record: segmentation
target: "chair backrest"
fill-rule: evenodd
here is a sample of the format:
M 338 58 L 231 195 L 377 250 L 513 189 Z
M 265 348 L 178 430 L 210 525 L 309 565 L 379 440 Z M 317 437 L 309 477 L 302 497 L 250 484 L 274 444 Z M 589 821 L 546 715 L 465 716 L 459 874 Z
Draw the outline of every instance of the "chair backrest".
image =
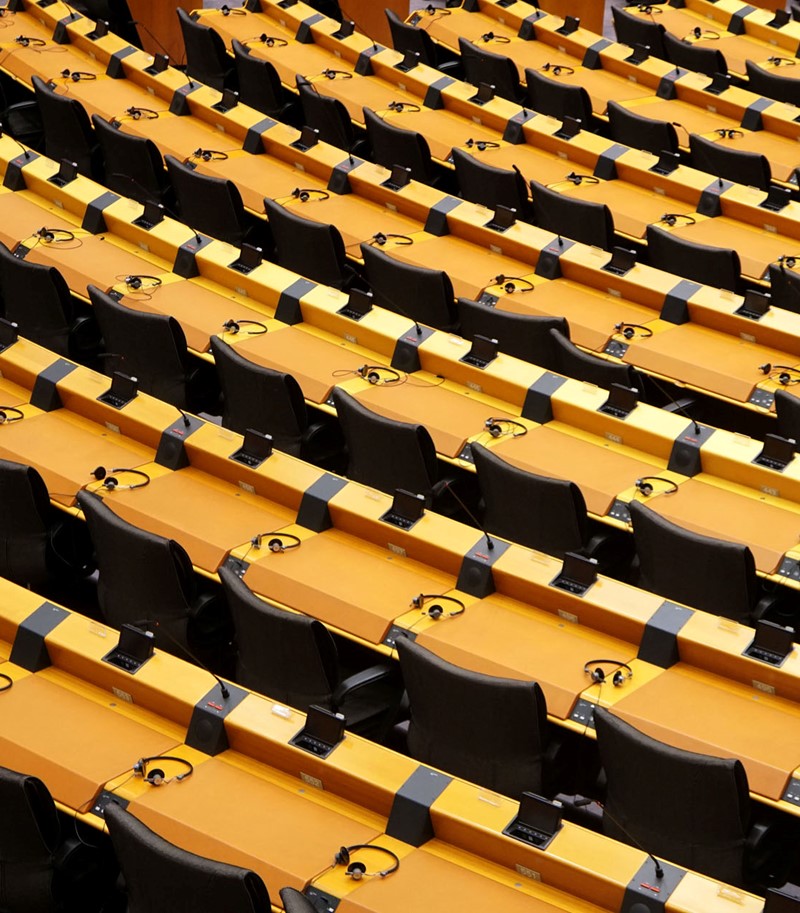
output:
M 697 609 L 747 623 L 758 596 L 758 583 L 753 555 L 747 546 L 702 535 L 688 530 L 670 521 L 635 500 L 629 506 L 640 573 L 639 585 L 664 597 Z
M 677 67 L 705 74 L 712 78 L 717 74 L 725 75 L 728 71 L 727 64 L 721 51 L 713 48 L 694 45 L 675 36 L 666 31 L 663 36 L 667 61 L 668 60 Z
M 107 807 L 105 817 L 114 850 L 124 877 L 128 899 L 127 913 L 154 913 L 159 910 L 190 910 L 196 913 L 268 913 L 271 909 L 268 891 L 262 879 L 251 870 L 199 856 L 178 847 L 161 837 L 113 801 Z
M 163 203 L 169 188 L 169 184 L 160 151 L 152 140 L 124 132 L 97 114 L 93 114 L 91 119 L 99 144 L 103 161 L 105 185 L 114 192 L 135 199 L 141 203 Z
M 749 186 L 753 186 L 765 191 L 769 189 L 771 178 L 771 169 L 768 159 L 762 154 L 734 149 L 692 133 L 689 139 L 693 167 L 715 177 L 719 177 Z
M 506 56 L 489 51 L 460 36 L 458 40 L 460 54 L 464 69 L 466 81 L 475 86 L 484 83 L 495 86 L 495 95 L 515 102 L 519 100 L 521 93 L 518 70 L 515 63 Z
M 662 151 L 677 152 L 679 148 L 679 143 L 676 130 L 672 123 L 644 117 L 609 99 L 607 109 L 611 138 L 617 142 L 638 149 L 642 149 L 659 156 Z M 616 12 L 618 7 L 611 7 Z
M 283 887 L 279 892 L 285 913 L 318 913 L 317 908 L 308 897 L 296 889 L 289 887 Z
M 800 313 L 800 273 L 788 269 L 781 263 L 772 263 L 769 267 L 768 276 L 771 298 L 771 306 L 783 308 L 796 313 Z
M 646 229 L 647 254 L 651 266 L 700 283 L 732 291 L 736 289 L 741 272 L 740 259 L 736 250 L 714 247 L 687 240 L 665 230 L 649 224 Z
M 234 38 L 232 46 L 239 85 L 239 102 L 273 117 L 280 113 L 284 102 L 284 97 L 279 75 L 271 62 L 252 55 L 246 46 Z
M 430 35 L 424 30 L 406 23 L 391 9 L 386 8 L 384 12 L 388 21 L 393 48 L 404 54 L 408 52 L 420 54 L 420 63 L 433 67 L 437 67 L 437 55 L 435 45 Z
M 17 258 L 0 241 L 0 287 L 2 291 L 4 316 L 7 320 L 18 323 L 21 335 L 63 356 L 69 355 L 69 337 L 72 314 L 72 301 L 66 281 L 56 268 Z
M 591 99 L 587 91 L 583 86 L 560 82 L 534 69 L 527 68 L 525 72 L 528 105 L 538 112 L 562 120 L 566 115 L 580 120 L 582 129 L 591 130 L 593 117 Z
M 437 478 L 437 461 L 435 447 L 428 431 L 422 425 L 402 422 L 384 417 L 362 405 L 354 397 L 336 387 L 333 392 L 333 400 L 344 435 L 348 454 L 347 478 L 392 494 L 398 488 L 424 495 L 430 507 L 433 486 Z
M 466 200 L 483 205 L 492 210 L 499 204 L 516 210 L 518 219 L 527 221 L 530 217 L 530 208 L 527 185 L 520 172 L 491 166 L 481 161 L 475 156 L 453 147 L 452 156 L 460 194 Z
M 235 572 L 223 565 L 219 574 L 236 633 L 236 679 L 239 684 L 307 713 L 309 704 L 330 706 L 332 693 L 339 680 L 338 655 L 333 639 L 322 623 L 308 616 L 279 609 L 255 595 Z
M 191 562 L 183 547 L 174 541 L 141 529 L 120 518 L 95 493 L 80 491 L 77 502 L 84 513 L 95 550 L 99 572 L 98 599 L 106 621 L 117 629 L 123 624 L 147 619 L 160 622 L 155 631 L 155 645 L 169 652 L 176 652 L 176 644 L 167 636 L 162 634 L 161 627 L 166 627 L 179 643 L 186 644 L 187 617 L 195 586 Z
M 546 702 L 539 683 L 495 677 L 463 669 L 444 660 L 407 638 L 398 637 L 397 648 L 404 682 L 410 702 L 411 720 L 408 732 L 408 752 L 417 760 L 514 798 L 519 798 L 524 790 L 542 793 L 544 752 L 546 745 Z
M 798 442 L 800 448 L 800 398 L 784 390 L 777 389 L 774 398 L 778 428 L 778 434 L 783 437 L 793 439 Z
M 490 533 L 559 558 L 567 551 L 579 551 L 588 541 L 588 521 L 585 500 L 577 485 L 570 481 L 545 477 L 517 468 L 496 455 L 489 449 L 479 444 L 472 444 L 472 452 L 484 507 L 483 525 Z
M 350 117 L 343 103 L 337 99 L 322 94 L 305 77 L 298 75 L 295 79 L 303 112 L 304 124 L 319 130 L 319 140 L 330 144 L 348 152 L 354 147 L 355 137 Z
M 751 60 L 746 60 L 745 63 L 749 89 L 756 94 L 797 106 L 800 106 L 800 81 L 791 77 L 779 75 L 779 71 L 773 72 L 765 70 Z
M 614 225 L 612 215 L 607 205 L 570 197 L 552 190 L 531 179 L 532 206 L 535 224 L 543 229 L 555 232 L 575 241 L 611 250 L 614 243 Z
M 4 460 L 0 460 L 0 554 L 0 575 L 22 586 L 40 590 L 48 580 L 47 562 L 49 497 L 45 483 L 36 469 L 24 464 Z
M 651 738 L 599 706 L 594 714 L 598 748 L 607 783 L 603 823 L 604 832 L 616 839 L 646 848 L 658 858 L 696 870 L 722 882 L 737 885 L 742 884 L 744 848 L 750 810 L 747 778 L 741 760 L 717 758 L 680 749 Z
M 147 313 L 127 307 L 91 284 L 88 291 L 97 321 L 103 336 L 107 353 L 112 357 L 105 359 L 105 368 L 109 374 L 116 370 L 137 378 L 139 389 L 183 409 L 187 408 L 187 346 L 183 330 L 175 318 L 165 315 Z
M 458 298 L 457 303 L 460 333 L 465 338 L 471 340 L 478 334 L 488 338 L 498 339 L 498 350 L 549 370 L 556 370 L 557 358 L 555 345 L 549 331 L 553 330 L 569 339 L 569 327 L 565 318 L 520 314 L 488 306 L 467 298 Z
M 364 243 L 361 248 L 367 279 L 374 296 L 375 304 L 432 327 L 445 330 L 453 328 L 456 322 L 454 295 L 452 283 L 446 272 L 405 263 L 388 255 L 375 246 Z
M 607 390 L 615 383 L 630 387 L 639 386 L 636 372 L 633 366 L 611 362 L 581 350 L 557 330 L 551 329 L 550 334 L 555 350 L 556 371 L 568 377 L 594 384 Z
M 651 56 L 666 59 L 666 50 L 664 42 L 665 27 L 657 22 L 644 19 L 627 12 L 622 8 L 612 5 L 611 9 L 614 27 L 618 41 L 631 47 L 641 45 L 649 47 Z
M 58 94 L 43 80 L 35 74 L 32 79 L 36 101 L 40 112 L 44 129 L 46 155 L 56 161 L 67 159 L 76 163 L 81 174 L 90 177 L 95 177 L 96 151 L 96 141 L 87 112 L 79 101 L 72 97 Z
M 211 347 L 223 394 L 222 426 L 241 434 L 250 428 L 271 435 L 276 449 L 299 457 L 302 436 L 308 425 L 307 411 L 302 391 L 297 381 L 292 375 L 276 371 L 254 363 L 237 353 L 236 349 L 218 337 L 211 337 Z
M 178 16 L 186 54 L 186 71 L 187 75 L 220 91 L 226 87 L 226 82 L 230 82 L 229 75 L 233 69 L 233 63 L 227 53 L 223 39 L 214 29 L 200 23 L 178 5 L 176 11 Z
M 240 248 L 248 229 L 244 206 L 239 190 L 231 180 L 200 174 L 171 155 L 166 155 L 165 160 L 170 181 L 176 195 L 180 218 L 194 230 L 207 234 L 216 239 L 225 241 Z
M 37 778 L 0 767 L 0 806 L 3 810 L 3 825 L 0 829 L 0 867 L 3 871 L 2 909 L 21 913 L 43 913 L 57 909 L 54 856 L 60 842 L 60 827 L 56 807 L 46 785 Z
M 429 146 L 424 137 L 416 131 L 403 129 L 388 123 L 368 108 L 364 107 L 363 110 L 368 138 L 373 152 L 373 158 L 375 162 L 391 170 L 396 164 L 411 169 L 411 179 L 425 183 L 432 183 L 435 176 Z
M 306 219 L 291 209 L 268 198 L 264 200 L 266 214 L 277 251 L 277 262 L 282 266 L 314 281 L 342 289 L 347 279 L 345 246 L 341 234 L 335 226 Z

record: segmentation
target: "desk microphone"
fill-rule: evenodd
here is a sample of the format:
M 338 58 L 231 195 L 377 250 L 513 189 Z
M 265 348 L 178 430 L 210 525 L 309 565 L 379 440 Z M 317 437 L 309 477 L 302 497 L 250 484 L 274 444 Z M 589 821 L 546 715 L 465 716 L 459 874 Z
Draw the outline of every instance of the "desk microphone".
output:
M 464 511 L 473 524 L 484 536 L 486 540 L 487 547 L 491 552 L 495 547 L 494 542 L 490 537 L 486 530 L 477 520 L 474 515 L 459 496 L 456 493 L 448 481 L 444 481 L 444 488 L 449 492 Z
M 642 846 L 640 842 L 612 815 L 607 811 L 606 807 L 597 803 L 602 809 L 604 816 L 607 815 L 611 821 L 628 839 L 633 845 L 648 856 L 654 862 L 656 878 L 662 879 L 665 873 L 661 864 L 655 856 Z M 593 800 L 584 797 L 575 800 L 573 804 L 574 808 L 584 807 L 592 804 Z
M 219 686 L 222 697 L 226 701 L 230 696 L 230 692 L 224 681 L 218 676 L 204 663 L 171 633 L 168 628 L 162 625 L 159 621 L 152 619 L 143 619 L 129 623 L 136 627 L 142 628 L 146 630 L 148 627 L 157 628 L 164 634 L 177 646 L 200 668 L 205 671 L 214 678 Z

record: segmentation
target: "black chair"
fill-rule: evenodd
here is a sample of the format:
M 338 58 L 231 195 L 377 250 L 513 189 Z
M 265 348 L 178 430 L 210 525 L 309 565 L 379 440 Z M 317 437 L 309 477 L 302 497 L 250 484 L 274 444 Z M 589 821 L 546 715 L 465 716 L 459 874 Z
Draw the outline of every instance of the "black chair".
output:
M 677 153 L 680 148 L 676 130 L 672 123 L 645 117 L 629 110 L 616 102 L 609 100 L 607 107 L 610 136 L 616 142 L 638 149 L 642 149 L 659 156 L 662 151 Z M 619 9 L 612 7 L 615 12 Z
M 3 873 L 2 884 L 2 909 L 11 913 L 93 913 L 101 908 L 116 872 L 113 862 L 103 847 L 80 839 L 77 835 L 68 836 L 64 834 L 54 801 L 46 785 L 38 778 L 0 767 L 0 806 L 3 810 L 3 825 L 0 829 L 0 869 Z
M 460 195 L 466 200 L 483 205 L 494 211 L 499 204 L 516 210 L 518 219 L 528 222 L 531 218 L 531 209 L 528 197 L 528 189 L 524 178 L 519 171 L 503 169 L 484 163 L 477 157 L 457 148 L 453 148 L 452 157 Z
M 239 86 L 239 101 L 283 123 L 297 124 L 297 102 L 289 98 L 281 83 L 279 75 L 272 63 L 267 60 L 253 56 L 248 47 L 234 38 L 231 45 L 233 52 Z
M 333 400 L 344 435 L 348 454 L 347 478 L 390 494 L 399 488 L 424 496 L 429 507 L 440 489 L 436 451 L 431 435 L 424 426 L 387 418 L 365 407 L 352 396 L 339 388 L 333 390 Z
M 741 760 L 719 758 L 677 748 L 646 735 L 601 706 L 594 713 L 598 750 L 607 781 L 602 829 L 608 835 L 654 854 L 656 858 L 693 869 L 723 883 L 741 886 L 788 867 L 791 846 L 777 839 L 777 830 L 759 822 L 753 823 L 747 776 Z
M 269 894 L 263 880 L 251 870 L 196 855 L 165 840 L 115 802 L 107 804 L 104 817 L 125 882 L 127 897 L 127 913 L 153 913 L 160 910 L 191 910 L 196 913 L 271 913 Z
M 462 37 L 458 38 L 459 52 L 464 70 L 465 80 L 476 87 L 482 84 L 494 85 L 497 96 L 519 103 L 523 97 L 516 64 L 508 57 L 484 49 Z
M 713 78 L 716 74 L 727 75 L 728 69 L 726 61 L 722 52 L 714 48 L 692 44 L 677 37 L 666 31 L 663 36 L 666 55 L 666 59 L 677 67 L 701 73 Z
M 693 167 L 708 174 L 748 186 L 752 186 L 765 191 L 769 189 L 771 181 L 771 168 L 768 160 L 763 154 L 737 150 L 692 133 L 689 138 L 691 158 Z
M 778 429 L 778 434 L 785 438 L 794 439 L 800 448 L 800 398 L 784 390 L 777 389 L 775 393 L 774 401 L 775 405 Z
M 524 790 L 542 794 L 545 789 L 545 756 L 548 743 L 545 699 L 539 683 L 495 677 L 465 670 L 442 659 L 408 638 L 398 637 L 396 647 L 410 704 L 410 720 L 407 736 L 408 751 L 414 759 L 516 799 Z
M 134 199 L 141 203 L 156 203 L 171 207 L 171 188 L 160 152 L 152 140 L 126 133 L 95 113 L 91 118 L 101 151 L 105 185 L 114 192 Z
M 491 534 L 562 559 L 567 551 L 576 552 L 602 561 L 604 570 L 611 559 L 613 531 L 605 531 L 592 535 L 584 498 L 579 488 L 574 482 L 541 476 L 518 468 L 507 462 L 482 445 L 474 442 L 471 447 L 484 508 L 483 527 Z
M 446 272 L 405 263 L 390 256 L 373 245 L 362 243 L 361 248 L 367 281 L 374 295 L 374 303 L 408 318 L 438 329 L 448 330 L 454 328 L 456 321 L 453 284 Z
M 293 376 L 255 364 L 238 353 L 235 348 L 218 337 L 211 337 L 211 347 L 223 394 L 222 425 L 242 435 L 250 428 L 271 435 L 276 449 L 315 463 L 326 463 L 341 454 L 343 441 L 338 425 L 331 417 L 323 416 L 311 423 L 301 388 Z
M 285 913 L 318 913 L 317 908 L 308 897 L 296 889 L 288 887 L 284 887 L 279 892 Z
M 403 129 L 388 123 L 365 106 L 363 110 L 368 140 L 372 149 L 374 162 L 391 170 L 396 164 L 410 169 L 413 180 L 432 185 L 436 183 L 437 177 L 428 144 L 424 137 L 416 131 Z
M 566 115 L 580 120 L 582 129 L 592 130 L 593 116 L 591 99 L 587 91 L 583 86 L 560 82 L 545 75 L 537 70 L 528 68 L 525 72 L 527 104 L 538 112 L 562 120 Z
M 549 331 L 553 330 L 569 339 L 569 328 L 566 319 L 561 317 L 547 317 L 515 313 L 499 309 L 465 298 L 458 298 L 457 303 L 460 333 L 465 338 L 472 341 L 477 333 L 487 338 L 498 340 L 498 350 L 549 370 L 556 370 L 557 359 L 556 346 Z
M 180 220 L 196 231 L 204 233 L 240 248 L 245 241 L 263 246 L 260 233 L 248 219 L 240 192 L 231 180 L 199 174 L 189 166 L 170 155 L 166 155 L 165 160 L 170 181 L 175 193 Z
M 343 674 L 335 641 L 326 627 L 319 621 L 308 616 L 280 609 L 256 596 L 233 570 L 223 566 L 219 573 L 236 634 L 236 682 L 306 713 L 311 703 L 345 714 L 348 730 L 373 735 L 388 729 L 401 698 L 397 672 L 391 663 L 377 664 L 347 676 Z
M 411 53 L 419 54 L 419 62 L 440 70 L 458 79 L 461 70 L 460 62 L 449 52 L 441 46 L 436 44 L 426 30 L 405 22 L 392 10 L 388 8 L 384 10 L 388 22 L 393 48 L 402 54 Z
M 785 267 L 783 263 L 773 263 L 769 265 L 768 275 L 771 298 L 771 306 L 783 308 L 796 313 L 800 313 L 800 273 L 796 272 Z
M 75 9 L 95 22 L 99 20 L 108 21 L 112 32 L 136 47 L 141 48 L 142 46 L 136 26 L 136 22 L 131 13 L 127 0 L 76 0 L 71 5 Z
M 109 375 L 116 371 L 138 378 L 138 389 L 183 409 L 192 408 L 198 404 L 190 393 L 191 370 L 184 332 L 176 319 L 166 315 L 146 313 L 127 307 L 93 285 L 88 285 L 88 292 L 104 341 L 108 357 L 104 359 L 104 368 Z
M 534 224 L 545 230 L 549 230 L 572 240 L 609 250 L 614 246 L 614 225 L 612 215 L 607 205 L 570 197 L 550 189 L 535 181 L 530 180 Z
M 7 320 L 18 323 L 22 335 L 60 355 L 80 359 L 89 357 L 96 353 L 99 343 L 99 335 L 95 321 L 90 315 L 78 315 L 65 279 L 56 268 L 17 258 L 0 242 L 0 284 L 3 300 L 3 315 Z
M 357 276 L 347 262 L 345 246 L 341 234 L 335 226 L 306 219 L 292 209 L 267 198 L 263 202 L 276 250 L 277 263 L 282 266 L 314 281 L 340 289 L 346 288 Z
M 327 143 L 347 152 L 355 152 L 359 137 L 356 136 L 349 113 L 343 103 L 335 98 L 321 94 L 314 85 L 301 75 L 297 75 L 296 82 L 302 110 L 304 124 L 319 131 L 319 141 Z
M 100 179 L 102 175 L 99 148 L 87 112 L 78 100 L 66 95 L 60 95 L 38 76 L 34 75 L 32 81 L 36 101 L 41 115 L 44 131 L 46 155 L 56 161 L 66 159 L 76 163 L 79 173 L 88 177 Z
M 651 56 L 667 59 L 666 49 L 664 41 L 665 27 L 659 23 L 632 14 L 617 6 L 612 5 L 611 9 L 614 28 L 618 41 L 633 48 L 639 45 L 648 47 Z
M 176 10 L 178 16 L 186 54 L 186 75 L 220 91 L 226 88 L 237 88 L 235 65 L 226 50 L 224 40 L 214 29 L 200 23 L 191 15 L 179 6 Z
M 745 63 L 749 90 L 759 95 L 796 106 L 800 106 L 800 80 L 791 77 L 779 75 L 780 70 L 772 71 L 767 71 L 749 59 Z
M 148 621 L 157 623 L 154 633 L 156 647 L 187 659 L 186 648 L 213 662 L 231 632 L 216 592 L 201 591 L 188 554 L 177 542 L 139 528 L 121 519 L 96 494 L 83 490 L 78 495 L 78 504 L 84 512 L 94 546 L 99 574 L 97 591 L 100 607 L 106 622 L 118 629 L 122 624 Z
M 731 618 L 743 623 L 752 623 L 763 615 L 774 600 L 760 600 L 761 590 L 752 553 L 747 546 L 710 537 L 690 531 L 666 519 L 636 500 L 629 504 L 638 563 L 636 584 L 663 597 L 712 614 Z
M 738 253 L 732 249 L 714 247 L 687 240 L 667 231 L 649 224 L 646 229 L 647 254 L 650 265 L 656 268 L 699 283 L 733 291 L 737 289 L 741 272 L 741 267 Z
M 560 374 L 608 389 L 615 383 L 623 386 L 641 388 L 638 372 L 630 365 L 611 362 L 581 350 L 557 330 L 551 329 L 550 334 L 555 350 L 555 370 Z

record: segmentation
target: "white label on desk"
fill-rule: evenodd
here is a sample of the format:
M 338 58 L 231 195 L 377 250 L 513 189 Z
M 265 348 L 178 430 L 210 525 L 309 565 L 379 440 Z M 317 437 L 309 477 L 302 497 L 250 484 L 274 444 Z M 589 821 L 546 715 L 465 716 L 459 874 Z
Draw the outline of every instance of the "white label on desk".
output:
M 571 623 L 578 624 L 580 620 L 576 614 L 570 613 L 564 610 L 559 610 L 557 614 L 561 618 Z
M 295 161 L 294 166 L 297 170 L 301 172 L 305 172 L 305 167 L 300 163 Z
M 342 56 L 341 51 L 337 50 L 339 49 L 334 49 L 334 54 L 337 58 L 341 59 Z
M 623 440 L 622 436 L 611 432 L 605 432 L 604 436 L 609 440 L 613 442 L 618 444 L 622 444 Z
M 292 713 L 291 709 L 282 705 L 276 703 L 272 705 L 271 712 L 275 715 L 287 720 L 290 720 L 292 717 Z
M 773 233 L 777 233 L 778 229 L 777 226 L 776 226 L 764 223 L 763 227 L 765 231 Z
M 112 687 L 112 693 L 118 698 L 128 703 L 133 703 L 133 699 L 130 693 L 124 691 L 116 687 Z
M 235 292 L 243 297 L 247 298 L 248 294 L 247 290 L 242 287 L 235 287 L 234 290 Z
M 610 296 L 621 298 L 622 294 L 621 290 L 617 290 L 612 288 L 607 288 L 606 291 Z
M 64 207 L 63 203 L 61 200 L 57 199 L 53 199 L 52 201 L 58 208 L 63 209 Z
M 493 252 L 499 255 L 503 255 L 503 251 L 501 247 L 491 244 L 493 245 L 489 245 L 489 249 Z
M 402 91 L 406 91 L 407 89 L 407 85 L 401 82 L 398 82 L 398 88 Z
M 760 486 L 760 489 L 763 493 L 777 498 L 780 497 L 780 493 L 779 489 L 769 486 Z
M 628 77 L 629 81 L 630 81 L 635 84 L 638 84 L 638 80 L 636 76 L 634 75 L 629 75 Z
M 761 682 L 757 680 L 752 680 L 752 684 L 753 688 L 764 693 L 772 695 L 776 695 L 776 688 L 769 684 Z
M 666 189 L 662 187 L 658 186 L 656 186 L 652 188 L 655 193 L 662 195 L 666 195 Z
M 92 60 L 96 60 L 97 59 L 96 55 L 93 51 L 89 51 L 88 54 L 88 55 Z
M 467 381 L 466 386 L 470 389 L 478 393 L 482 393 L 483 389 L 481 385 L 472 381 Z
M 120 427 L 117 425 L 110 422 L 105 422 L 105 427 L 111 431 L 118 434 L 120 433 Z
M 530 879 L 541 882 L 541 873 L 521 864 L 516 864 L 515 869 L 519 874 Z
M 348 333 L 344 333 L 343 336 L 344 340 L 354 345 L 358 345 L 358 339 L 355 335 Z
M 139 247 L 144 251 L 148 253 L 150 252 L 150 248 L 148 244 L 145 242 L 139 242 Z
M 406 557 L 407 555 L 405 548 L 391 543 L 387 543 L 387 549 L 394 554 L 402 557 Z
M 738 335 L 746 342 L 755 343 L 756 339 L 755 335 L 742 332 Z
M 389 202 L 385 202 L 385 204 L 386 208 L 393 212 L 397 212 L 397 205 L 393 203 Z
M 718 889 L 717 896 L 723 899 L 742 905 L 744 902 L 745 895 L 740 891 L 726 885 L 719 885 Z
M 238 486 L 245 491 L 251 494 L 255 494 L 255 487 L 249 484 L 242 481 L 238 481 Z
M 558 151 L 558 157 L 563 159 L 568 160 L 568 155 L 567 153 L 562 151 Z
M 709 112 L 715 114 L 717 113 L 717 107 L 713 105 L 707 105 L 706 107 Z
M 287 27 L 287 21 L 281 18 L 279 21 L 280 23 L 284 28 Z
M 324 789 L 323 781 L 320 779 L 312 776 L 301 771 L 300 774 L 300 778 L 303 782 L 312 787 L 320 790 Z
M 482 125 L 482 121 L 480 117 L 476 116 L 472 116 L 472 121 L 478 125 Z
M 215 126 L 218 131 L 224 134 L 226 130 L 224 125 L 220 123 L 215 123 Z
M 148 93 L 154 96 L 156 94 L 154 88 L 150 86 L 145 87 L 147 88 Z

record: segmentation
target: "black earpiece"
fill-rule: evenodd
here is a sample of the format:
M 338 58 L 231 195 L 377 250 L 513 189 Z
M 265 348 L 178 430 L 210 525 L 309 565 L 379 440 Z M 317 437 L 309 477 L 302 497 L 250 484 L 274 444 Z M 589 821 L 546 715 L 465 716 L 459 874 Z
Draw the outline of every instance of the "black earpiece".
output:
M 769 363 L 765 363 L 759 366 L 759 371 L 768 376 L 768 379 L 773 380 L 783 386 L 795 385 L 800 383 L 800 368 L 784 365 L 773 365 Z
M 139 274 L 137 275 L 128 275 L 124 277 L 124 282 L 127 287 L 133 290 L 141 290 L 146 280 L 154 288 L 161 286 L 162 280 L 155 276 L 144 274 Z
M 167 784 L 174 779 L 180 782 L 193 774 L 194 770 L 193 764 L 187 760 L 179 757 L 159 755 L 141 758 L 132 766 L 133 773 L 143 777 L 143 781 L 153 786 L 159 786 Z M 180 764 L 185 767 L 185 771 L 171 778 L 167 778 L 164 771 L 160 768 L 153 768 L 148 771 L 148 765 L 155 761 L 168 761 Z
M 223 331 L 235 335 L 239 333 L 242 326 L 255 326 L 256 330 L 248 330 L 247 335 L 264 335 L 268 330 L 267 326 L 261 322 L 247 319 L 228 319 L 222 326 Z

